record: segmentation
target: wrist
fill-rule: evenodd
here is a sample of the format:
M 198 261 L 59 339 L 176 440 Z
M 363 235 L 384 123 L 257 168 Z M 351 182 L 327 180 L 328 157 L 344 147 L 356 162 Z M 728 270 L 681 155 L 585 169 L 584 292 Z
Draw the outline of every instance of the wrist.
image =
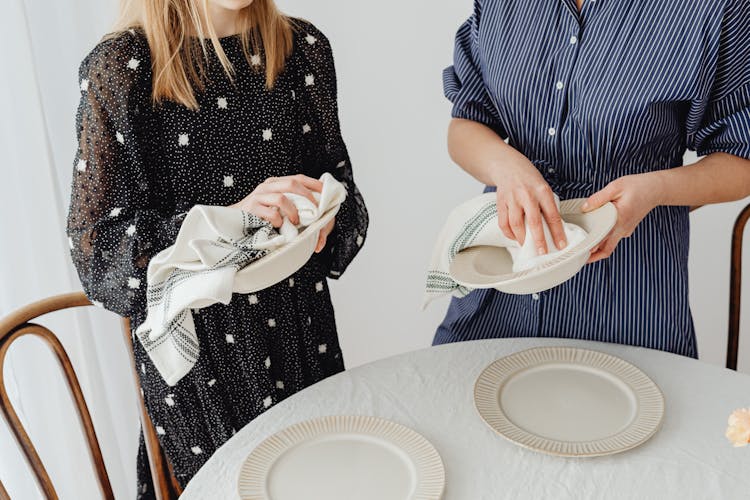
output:
M 507 183 L 509 179 L 520 178 L 532 171 L 536 173 L 536 168 L 524 157 L 518 158 L 508 157 L 506 158 L 500 158 L 492 160 L 488 165 L 487 170 L 487 176 L 493 186 L 497 186 L 502 183 Z
M 645 174 L 647 177 L 647 182 L 650 187 L 649 191 L 651 194 L 650 201 L 653 209 L 654 208 L 661 205 L 669 205 L 670 195 L 669 188 L 671 184 L 669 181 L 670 174 L 669 170 L 660 170 Z
M 501 162 L 493 161 L 487 167 L 487 177 L 490 185 L 496 187 L 502 182 L 504 177 L 506 177 L 506 174 L 502 165 Z

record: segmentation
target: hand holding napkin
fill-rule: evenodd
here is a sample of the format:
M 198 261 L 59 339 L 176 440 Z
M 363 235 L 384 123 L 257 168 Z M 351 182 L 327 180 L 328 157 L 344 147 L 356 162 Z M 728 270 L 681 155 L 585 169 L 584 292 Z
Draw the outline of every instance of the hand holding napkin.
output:
M 471 290 L 456 283 L 449 274 L 450 265 L 454 258 L 463 249 L 478 246 L 506 247 L 513 261 L 513 272 L 518 272 L 539 266 L 557 257 L 562 250 L 557 250 L 546 222 L 542 222 L 548 249 L 554 249 L 543 255 L 537 255 L 535 243 L 530 232 L 528 222 L 526 222 L 526 237 L 523 245 L 506 237 L 499 228 L 497 215 L 496 194 L 492 192 L 478 196 L 456 207 L 449 216 L 440 234 L 430 262 L 425 293 L 424 306 L 436 298 L 451 293 L 459 297 L 466 296 Z M 586 238 L 586 232 L 577 225 L 563 222 L 563 227 L 569 247 L 578 244 Z M 555 196 L 556 205 L 560 206 L 559 198 Z
M 147 273 L 147 319 L 137 329 L 136 334 L 159 372 L 169 386 L 173 386 L 193 367 L 199 356 L 199 346 L 191 311 L 217 303 L 229 304 L 234 291 L 247 292 L 248 283 L 238 284 L 237 275 L 240 270 L 274 250 L 292 242 L 299 233 L 299 228 L 309 226 L 327 212 L 341 204 L 347 196 L 346 188 L 327 172 L 320 179 L 323 184 L 322 193 L 314 193 L 317 205 L 305 197 L 290 193 L 285 194 L 295 205 L 299 213 L 300 225 L 295 227 L 286 217 L 278 233 L 270 223 L 256 216 L 234 208 L 196 205 L 186 215 L 174 245 L 165 249 L 151 259 Z

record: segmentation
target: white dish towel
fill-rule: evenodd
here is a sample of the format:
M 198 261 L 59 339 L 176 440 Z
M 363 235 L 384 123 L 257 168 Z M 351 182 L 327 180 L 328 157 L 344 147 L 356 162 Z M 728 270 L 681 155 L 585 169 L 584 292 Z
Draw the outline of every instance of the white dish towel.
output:
M 522 246 L 516 241 L 505 237 L 498 225 L 496 193 L 492 192 L 480 195 L 461 204 L 452 211 L 442 229 L 432 255 L 428 272 L 423 307 L 436 298 L 451 293 L 459 298 L 468 294 L 471 290 L 455 282 L 449 274 L 450 265 L 457 254 L 464 249 L 476 246 L 494 246 L 507 248 L 513 261 L 513 272 L 518 272 L 539 266 L 553 259 L 561 252 L 554 243 L 546 221 L 542 222 L 548 250 L 548 254 L 538 255 L 527 222 L 526 226 L 526 238 Z M 586 238 L 587 234 L 583 229 L 576 225 L 564 221 L 563 226 L 569 246 L 578 244 Z M 555 195 L 555 200 L 559 209 L 559 198 Z
M 169 386 L 173 386 L 190 371 L 198 359 L 199 347 L 191 309 L 199 309 L 217 303 L 229 304 L 235 288 L 235 278 L 238 271 L 272 251 L 292 242 L 299 233 L 299 228 L 312 224 L 322 215 L 343 202 L 346 197 L 346 187 L 326 172 L 320 179 L 323 184 L 322 193 L 315 193 L 317 205 L 301 195 L 289 193 L 285 194 L 297 207 L 300 217 L 299 227 L 286 220 L 277 232 L 270 223 L 253 215 L 234 208 L 198 205 L 192 208 L 185 217 L 174 245 L 163 250 L 151 259 L 147 273 L 147 319 L 137 329 L 136 334 L 159 372 Z

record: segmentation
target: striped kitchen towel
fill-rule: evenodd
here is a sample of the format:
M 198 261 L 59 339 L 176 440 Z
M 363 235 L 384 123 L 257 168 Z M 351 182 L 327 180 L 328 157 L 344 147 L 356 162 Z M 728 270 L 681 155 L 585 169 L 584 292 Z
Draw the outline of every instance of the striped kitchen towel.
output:
M 287 220 L 278 231 L 268 222 L 256 216 L 234 208 L 198 205 L 192 208 L 185 217 L 174 245 L 162 251 L 151 259 L 147 273 L 147 319 L 136 329 L 136 334 L 160 374 L 169 386 L 173 386 L 192 369 L 198 359 L 200 350 L 191 311 L 219 303 L 228 304 L 235 291 L 247 291 L 248 283 L 241 283 L 237 276 L 239 271 L 272 251 L 292 242 L 300 230 Z M 346 197 L 346 187 L 327 173 L 321 177 L 323 188 L 319 196 L 316 192 L 317 206 L 305 197 L 289 193 L 285 195 L 296 205 L 300 215 L 300 228 L 312 224 L 328 211 L 340 205 Z
M 527 236 L 523 245 L 506 237 L 499 228 L 497 214 L 496 193 L 490 192 L 468 200 L 454 209 L 450 214 L 440 233 L 431 258 L 428 270 L 423 304 L 423 308 L 436 298 L 449 294 L 462 297 L 469 293 L 470 289 L 455 282 L 449 272 L 452 261 L 461 250 L 476 246 L 494 246 L 507 248 L 513 260 L 513 271 L 518 272 L 535 267 L 555 258 L 561 252 L 554 244 L 546 222 L 542 221 L 549 252 L 544 255 L 538 255 L 527 224 L 526 229 Z M 569 247 L 585 240 L 586 232 L 578 226 L 568 223 L 563 223 Z M 556 195 L 555 200 L 559 208 L 559 199 Z

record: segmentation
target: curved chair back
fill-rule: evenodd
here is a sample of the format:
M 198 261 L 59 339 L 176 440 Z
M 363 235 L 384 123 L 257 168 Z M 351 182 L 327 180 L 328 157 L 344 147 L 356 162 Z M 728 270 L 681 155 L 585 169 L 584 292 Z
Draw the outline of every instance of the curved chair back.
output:
M 16 340 L 27 335 L 33 335 L 44 341 L 49 346 L 59 363 L 74 401 L 79 419 L 84 431 L 100 489 L 104 498 L 114 499 L 113 493 L 91 417 L 78 380 L 69 358 L 58 338 L 50 330 L 33 321 L 38 317 L 48 313 L 64 309 L 90 305 L 88 299 L 81 293 L 72 293 L 48 298 L 23 307 L 0 320 L 0 407 L 45 496 L 52 499 L 58 498 L 49 476 L 39 456 L 13 406 L 8 396 L 3 375 L 3 365 L 9 349 Z
M 0 480 L 0 500 L 10 500 L 10 498 L 7 492 L 3 486 L 2 482 Z
M 46 498 L 57 499 L 57 494 L 46 470 L 34 446 L 16 412 L 8 396 L 3 375 L 4 360 L 12 344 L 21 337 L 31 335 L 38 337 L 48 345 L 57 359 L 63 372 L 85 434 L 91 458 L 103 498 L 114 500 L 114 496 L 92 420 L 77 377 L 66 351 L 55 334 L 35 321 L 40 316 L 53 312 L 76 307 L 91 306 L 90 302 L 82 292 L 75 292 L 51 297 L 28 305 L 19 309 L 0 320 L 0 408 L 33 472 Z M 180 492 L 179 487 L 163 454 L 139 391 L 138 390 L 141 418 L 157 500 L 177 498 Z M 123 332 L 126 337 L 126 345 L 131 346 L 129 320 L 123 319 Z M 0 482 L 0 500 L 10 498 Z M 140 386 L 134 364 L 132 363 L 136 386 Z M 132 347 L 129 351 L 132 362 L 133 356 Z
M 737 365 L 739 345 L 740 321 L 741 291 L 742 256 L 743 238 L 745 228 L 750 217 L 750 204 L 742 210 L 737 218 L 733 228 L 731 250 L 730 287 L 728 343 L 727 350 L 726 367 L 733 370 L 737 370 Z

